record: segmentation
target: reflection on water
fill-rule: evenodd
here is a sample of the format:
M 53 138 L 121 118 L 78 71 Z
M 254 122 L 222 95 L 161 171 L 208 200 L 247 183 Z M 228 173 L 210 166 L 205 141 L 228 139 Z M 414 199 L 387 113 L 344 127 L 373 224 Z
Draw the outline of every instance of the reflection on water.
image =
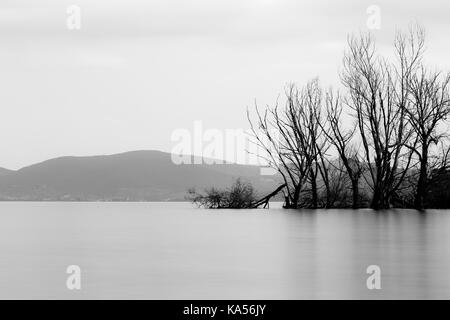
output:
M 304 298 L 363 299 L 450 299 L 450 211 L 431 211 L 424 213 L 407 210 L 390 211 L 375 213 L 369 210 L 301 210 L 207 210 L 197 209 L 186 203 L 0 203 L 0 298 L 64 298 L 227 299 L 300 299 Z M 80 265 L 82 272 L 82 287 L 80 291 L 69 291 L 66 287 L 67 265 Z M 366 286 L 366 267 L 377 264 L 381 269 L 381 290 L 368 290 Z

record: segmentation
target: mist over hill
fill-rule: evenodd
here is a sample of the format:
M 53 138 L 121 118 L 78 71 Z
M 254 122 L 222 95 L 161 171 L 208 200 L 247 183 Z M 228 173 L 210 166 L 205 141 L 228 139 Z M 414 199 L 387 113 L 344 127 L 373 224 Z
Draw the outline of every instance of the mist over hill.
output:
M 228 164 L 185 164 L 177 165 L 172 162 L 170 153 L 155 151 L 135 151 L 113 155 L 80 157 L 64 157 L 52 159 L 26 167 L 16 171 L 0 169 L 0 200 L 48 201 L 183 201 L 188 188 L 194 187 L 200 190 L 212 186 L 222 188 L 230 186 L 234 179 L 240 177 L 252 183 L 257 191 L 262 195 L 273 190 L 278 183 L 274 176 L 261 176 L 259 166 Z

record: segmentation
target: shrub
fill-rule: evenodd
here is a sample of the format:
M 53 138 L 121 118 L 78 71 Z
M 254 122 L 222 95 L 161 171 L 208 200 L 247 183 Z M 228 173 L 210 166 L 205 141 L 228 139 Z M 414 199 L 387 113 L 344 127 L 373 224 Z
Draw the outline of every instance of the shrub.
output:
M 256 200 L 255 192 L 253 187 L 250 183 L 241 181 L 239 177 L 238 179 L 234 181 L 231 187 L 225 190 L 214 188 L 207 189 L 204 194 L 197 193 L 195 189 L 189 189 L 188 192 L 187 199 L 199 206 L 207 208 L 214 208 L 218 209 L 223 208 L 253 208 Z

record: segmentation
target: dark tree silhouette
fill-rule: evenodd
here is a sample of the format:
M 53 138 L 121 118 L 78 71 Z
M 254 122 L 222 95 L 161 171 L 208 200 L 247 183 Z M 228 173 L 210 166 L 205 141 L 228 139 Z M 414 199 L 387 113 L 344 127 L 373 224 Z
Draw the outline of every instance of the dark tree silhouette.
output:
M 314 79 L 299 91 L 293 84 L 286 91 L 286 103 L 283 109 L 277 105 L 273 108 L 267 107 L 264 113 L 260 112 L 257 106 L 255 107 L 257 119 L 255 125 L 247 111 L 248 117 L 255 141 L 265 151 L 266 155 L 262 156 L 282 177 L 286 186 L 285 199 L 285 208 L 298 208 L 300 201 L 300 196 L 306 184 L 310 184 L 311 201 L 308 206 L 318 208 L 318 174 L 323 175 L 325 171 L 323 167 L 325 152 L 328 145 L 326 139 L 322 139 L 322 130 L 319 124 L 322 96 L 322 92 L 318 84 L 318 80 Z
M 450 87 L 450 74 L 443 76 L 438 72 L 431 72 L 422 66 L 419 71 L 412 76 L 408 86 L 410 93 L 409 98 L 411 102 L 406 110 L 407 117 L 410 124 L 414 130 L 416 137 L 415 143 L 407 146 L 415 153 L 419 160 L 419 171 L 414 201 L 414 208 L 423 210 L 424 206 L 429 173 L 429 156 L 431 144 L 437 145 L 446 135 L 444 131 L 439 131 L 439 125 L 448 117 L 450 110 L 450 97 L 449 93 Z
M 350 195 L 346 190 L 351 185 L 351 206 L 357 208 L 369 202 L 372 209 L 386 209 L 393 206 L 422 208 L 447 206 L 448 201 L 437 200 L 434 194 L 449 194 L 445 190 L 437 191 L 441 183 L 448 189 L 450 178 L 450 145 L 447 133 L 447 119 L 450 113 L 450 74 L 444 74 L 438 71 L 431 72 L 423 62 L 425 37 L 422 27 L 410 27 L 409 33 L 397 33 L 394 44 L 394 59 L 388 59 L 378 54 L 373 38 L 369 35 L 348 38 L 348 49 L 344 55 L 341 79 L 344 89 L 339 92 L 331 89 L 325 92 L 315 78 L 299 89 L 291 84 L 286 91 L 286 103 L 282 106 L 266 107 L 262 113 L 256 104 L 256 120 L 252 121 L 249 110 L 247 115 L 255 141 L 264 151 L 263 159 L 278 172 L 284 181 L 274 192 L 259 200 L 241 201 L 240 192 L 247 198 L 251 195 L 243 188 L 237 188 L 235 192 L 227 191 L 226 195 L 215 189 L 211 189 L 206 196 L 198 199 L 213 207 L 231 206 L 235 207 L 268 205 L 268 200 L 281 191 L 285 194 L 285 208 L 308 208 L 348 206 Z M 352 121 L 344 121 L 346 112 Z
M 370 206 L 374 209 L 380 209 L 389 208 L 396 197 L 411 164 L 412 151 L 405 151 L 404 146 L 408 144 L 413 133 L 408 126 L 405 115 L 408 105 L 408 81 L 419 63 L 423 48 L 423 38 L 422 33 L 419 29 L 411 32 L 408 41 L 401 33 L 397 36 L 395 44 L 399 66 L 387 62 L 384 58 L 377 55 L 373 39 L 369 35 L 356 38 L 352 36 L 349 40 L 349 49 L 344 58 L 344 69 L 342 73 L 342 81 L 348 92 L 347 105 L 353 109 L 363 147 L 364 156 L 371 177 L 367 181 L 373 192 Z
M 204 194 L 199 193 L 194 189 L 188 190 L 187 199 L 191 201 L 199 206 L 207 208 L 223 209 L 224 208 L 252 208 L 256 200 L 255 192 L 253 187 L 249 182 L 244 182 L 240 179 L 237 179 L 228 190 L 221 190 L 214 188 L 206 190 Z
M 339 93 L 334 93 L 331 89 L 327 92 L 325 101 L 326 109 L 326 113 L 325 122 L 320 122 L 324 133 L 336 150 L 351 183 L 352 191 L 352 208 L 357 209 L 359 206 L 359 182 L 362 172 L 362 167 L 359 158 L 358 152 L 351 142 L 354 136 L 356 129 L 356 125 L 347 130 L 342 122 L 343 105 L 341 97 Z

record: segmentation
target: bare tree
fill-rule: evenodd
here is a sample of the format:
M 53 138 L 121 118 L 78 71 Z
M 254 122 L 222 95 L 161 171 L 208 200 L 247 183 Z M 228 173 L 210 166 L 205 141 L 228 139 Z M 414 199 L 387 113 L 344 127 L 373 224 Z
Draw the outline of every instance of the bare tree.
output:
M 345 103 L 353 109 L 363 147 L 365 157 L 370 175 L 369 184 L 373 192 L 370 208 L 377 209 L 389 208 L 397 194 L 411 163 L 412 151 L 405 151 L 404 147 L 410 140 L 413 132 L 409 129 L 405 117 L 408 101 L 408 81 L 419 63 L 423 48 L 423 35 L 421 30 L 411 31 L 408 41 L 401 33 L 397 37 L 395 45 L 400 63 L 398 67 L 389 63 L 376 53 L 374 42 L 370 35 L 349 38 L 349 49 L 344 58 L 344 69 L 342 73 L 342 82 L 348 90 L 348 97 Z
M 439 126 L 448 116 L 450 112 L 450 74 L 443 76 L 438 72 L 431 72 L 422 66 L 419 71 L 414 74 L 409 82 L 409 98 L 411 102 L 406 110 L 407 117 L 410 124 L 414 130 L 416 137 L 415 143 L 407 146 L 415 153 L 419 160 L 419 171 L 414 201 L 414 207 L 417 209 L 423 209 L 429 172 L 430 148 L 432 144 L 437 145 L 445 135 L 445 132 L 439 130 Z
M 253 186 L 248 182 L 244 182 L 239 178 L 235 180 L 230 188 L 223 190 L 212 188 L 205 190 L 204 194 L 198 192 L 193 188 L 189 189 L 186 198 L 201 207 L 212 209 L 219 209 L 232 208 L 236 209 L 249 208 L 256 208 L 261 204 L 256 202 L 256 195 Z
M 337 152 L 350 181 L 352 189 L 352 208 L 357 209 L 359 206 L 359 182 L 362 172 L 362 167 L 360 163 L 358 152 L 351 143 L 353 137 L 356 130 L 356 126 L 346 129 L 342 122 L 343 105 L 341 97 L 339 93 L 334 94 L 332 89 L 327 92 L 325 101 L 326 111 L 325 121 L 320 123 L 324 133 Z
M 318 121 L 321 104 L 322 94 L 317 79 L 309 82 L 302 90 L 298 90 L 294 85 L 290 85 L 286 91 L 286 103 L 283 109 L 277 105 L 273 108 L 267 107 L 263 114 L 256 105 L 257 124 L 254 125 L 248 112 L 248 117 L 253 135 L 258 145 L 265 151 L 264 160 L 279 172 L 283 179 L 286 186 L 285 201 L 285 207 L 298 208 L 301 193 L 308 182 L 311 187 L 312 200 L 310 206 L 314 208 L 318 208 L 318 186 L 317 181 L 320 170 L 320 163 L 323 159 L 326 146 L 325 140 L 321 139 L 322 133 Z
M 286 105 L 283 109 L 279 108 L 278 104 L 272 109 L 268 105 L 262 114 L 257 105 L 255 105 L 256 117 L 257 115 L 256 124 L 252 121 L 249 110 L 247 115 L 255 141 L 264 151 L 266 155 L 258 155 L 262 158 L 282 176 L 286 187 L 285 200 L 285 207 L 296 207 L 299 200 L 301 190 L 305 181 L 310 164 L 303 152 L 306 139 L 302 133 L 297 130 L 297 125 L 299 121 L 299 116 L 295 109 L 295 97 L 297 93 L 294 86 L 290 86 L 286 93 L 287 100 Z
M 311 145 L 306 147 L 304 151 L 308 160 L 311 165 L 308 180 L 310 185 L 311 201 L 309 207 L 316 209 L 319 205 L 319 175 L 325 188 L 326 201 L 324 206 L 328 208 L 330 197 L 330 179 L 329 174 L 328 161 L 325 156 L 326 153 L 329 148 L 329 142 L 323 132 L 321 124 L 322 120 L 322 113 L 323 93 L 317 78 L 307 83 L 301 92 L 301 98 L 298 106 L 302 116 L 302 120 L 301 126 L 306 130 L 309 137 Z
M 256 106 L 257 121 L 254 127 L 248 113 L 252 130 L 259 146 L 266 151 L 265 160 L 283 176 L 286 207 L 308 206 L 315 209 L 320 206 L 331 207 L 336 203 L 338 189 L 342 186 L 341 173 L 345 172 L 352 189 L 352 208 L 359 208 L 361 178 L 372 191 L 370 205 L 372 209 L 384 209 L 396 205 L 413 205 L 419 209 L 423 208 L 429 173 L 438 165 L 447 170 L 450 150 L 447 146 L 440 156 L 429 151 L 431 147 L 443 142 L 444 132 L 442 125 L 450 113 L 450 76 L 428 71 L 422 64 L 425 39 L 423 28 L 416 26 L 409 29 L 409 33 L 398 33 L 394 43 L 395 60 L 389 60 L 378 54 L 372 36 L 349 37 L 348 50 L 344 56 L 341 80 L 346 90 L 344 97 L 330 90 L 324 94 L 316 78 L 299 90 L 292 84 L 286 91 L 286 103 L 284 107 L 267 108 L 262 114 Z M 350 126 L 343 126 L 343 109 L 348 107 L 355 122 Z M 339 157 L 339 169 L 327 153 L 332 145 Z M 360 148 L 354 147 L 357 141 Z

